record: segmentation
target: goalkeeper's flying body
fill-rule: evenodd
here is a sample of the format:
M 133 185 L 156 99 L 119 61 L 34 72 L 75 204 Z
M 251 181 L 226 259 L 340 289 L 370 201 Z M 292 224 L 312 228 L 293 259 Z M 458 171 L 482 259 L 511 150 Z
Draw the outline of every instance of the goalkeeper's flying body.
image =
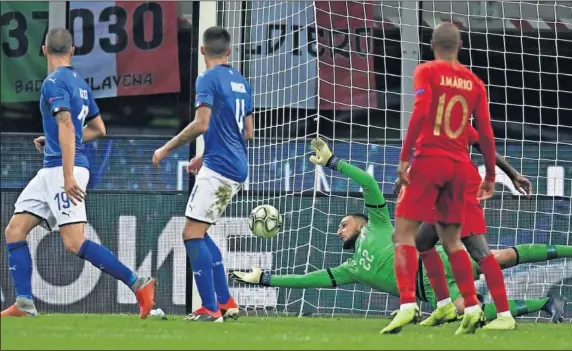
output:
M 394 271 L 394 245 L 392 241 L 393 228 L 384 196 L 375 179 L 365 171 L 333 156 L 326 143 L 320 139 L 314 139 L 311 144 L 316 155 L 309 157 L 312 163 L 339 171 L 363 187 L 364 201 L 368 211 L 367 216 L 363 214 L 349 214 L 342 219 L 337 233 L 343 243 L 343 249 L 354 249 L 354 256 L 338 267 L 320 270 L 302 275 L 272 275 L 255 268 L 250 272 L 232 272 L 232 277 L 241 282 L 266 286 L 294 288 L 329 288 L 348 284 L 361 283 L 379 291 L 398 297 L 399 293 Z M 563 257 L 572 257 L 572 247 L 555 245 L 519 245 L 514 248 L 493 251 L 496 259 L 503 268 L 508 268 L 521 263 L 536 262 Z M 549 314 L 553 322 L 563 321 L 564 301 L 562 297 L 547 298 L 510 301 L 510 311 L 514 317 L 543 310 Z M 430 303 L 432 307 L 436 308 L 436 298 L 424 268 L 418 271 L 418 281 L 416 294 L 418 299 Z M 445 265 L 447 278 L 450 283 L 450 293 L 453 301 L 462 303 L 462 297 L 454 282 L 453 275 L 445 252 L 442 247 L 438 247 L 438 251 Z M 483 308 L 485 318 L 490 321 L 498 317 L 494 304 L 486 304 Z M 476 281 L 480 274 L 477 263 L 473 261 L 473 274 Z

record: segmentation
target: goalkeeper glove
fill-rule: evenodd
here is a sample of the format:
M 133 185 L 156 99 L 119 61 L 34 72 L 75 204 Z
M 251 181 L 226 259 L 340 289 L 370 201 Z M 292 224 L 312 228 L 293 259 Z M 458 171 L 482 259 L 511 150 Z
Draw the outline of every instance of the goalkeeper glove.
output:
M 333 154 L 329 148 L 326 142 L 318 137 L 313 139 L 311 143 L 311 147 L 315 154 L 315 155 L 310 156 L 309 161 L 314 164 L 322 166 L 327 167 L 333 170 L 337 170 L 337 166 L 338 160 Z
M 259 285 L 266 286 L 270 286 L 270 280 L 271 276 L 270 273 L 264 272 L 258 267 L 253 267 L 251 272 L 247 272 L 233 271 L 230 276 L 237 281 L 243 283 Z

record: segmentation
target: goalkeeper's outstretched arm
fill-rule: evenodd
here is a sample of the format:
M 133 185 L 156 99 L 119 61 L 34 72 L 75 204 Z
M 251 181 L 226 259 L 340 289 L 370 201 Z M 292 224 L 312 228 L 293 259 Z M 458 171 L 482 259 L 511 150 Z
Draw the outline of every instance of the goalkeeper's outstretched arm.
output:
M 330 150 L 326 142 L 319 138 L 312 139 L 312 148 L 316 155 L 311 156 L 310 161 L 315 164 L 329 168 L 340 172 L 359 184 L 363 190 L 364 201 L 370 216 L 370 221 L 373 223 L 379 222 L 389 224 L 391 223 L 386 201 L 380 188 L 375 178 L 363 170 L 353 165 L 346 161 L 337 158 Z
M 333 157 L 335 164 L 335 168 L 331 168 L 340 172 L 359 184 L 363 190 L 364 201 L 367 207 L 386 207 L 386 201 L 381 190 L 374 177 L 369 174 L 365 171 L 355 166 L 344 160 L 336 160 L 334 155 Z
M 268 272 L 264 272 L 259 268 L 255 267 L 252 271 L 247 273 L 243 272 L 232 272 L 231 275 L 234 279 L 240 282 L 271 287 L 302 288 L 329 288 L 347 284 L 356 283 L 356 281 L 344 266 L 346 264 L 330 269 L 325 269 L 301 275 L 272 275 Z

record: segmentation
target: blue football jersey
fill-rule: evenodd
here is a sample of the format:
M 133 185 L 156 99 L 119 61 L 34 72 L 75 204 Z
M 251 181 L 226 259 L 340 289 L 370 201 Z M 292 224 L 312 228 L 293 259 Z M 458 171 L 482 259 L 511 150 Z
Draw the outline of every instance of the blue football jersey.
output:
M 239 71 L 228 65 L 218 65 L 203 73 L 196 81 L 196 107 L 207 106 L 211 107 L 211 116 L 208 128 L 204 135 L 204 148 L 203 161 L 205 166 L 227 178 L 241 183 L 246 180 L 248 172 L 248 164 L 246 148 L 244 140 L 244 119 L 253 112 L 252 95 L 251 86 Z
M 75 166 L 89 168 L 88 160 L 85 154 L 84 146 L 82 142 L 84 122 L 96 117 L 99 115 L 99 109 L 94 99 L 90 88 L 85 81 L 73 67 L 63 66 L 58 68 L 53 72 L 43 81 L 41 89 L 40 108 L 42 116 L 43 127 L 46 140 L 44 151 L 44 167 L 53 167 L 62 166 L 63 162 L 59 140 L 58 125 L 54 115 L 61 111 L 69 111 L 75 128 Z

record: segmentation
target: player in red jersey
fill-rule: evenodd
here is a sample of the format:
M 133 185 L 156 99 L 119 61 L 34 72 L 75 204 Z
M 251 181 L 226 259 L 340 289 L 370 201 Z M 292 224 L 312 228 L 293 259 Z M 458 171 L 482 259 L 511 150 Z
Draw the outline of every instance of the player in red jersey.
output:
M 496 307 L 497 317 L 494 321 L 486 325 L 485 329 L 510 330 L 516 328 L 516 323 L 510 312 L 509 302 L 507 297 L 503 274 L 500 266 L 488 246 L 485 235 L 486 231 L 486 223 L 482 207 L 477 199 L 477 194 L 481 180 L 477 167 L 469 167 L 465 198 L 465 220 L 461 232 L 461 239 L 474 261 L 478 263 L 479 269 L 485 276 L 491 295 Z M 420 325 L 433 326 L 457 320 L 457 311 L 462 314 L 464 310 L 462 299 L 455 299 L 456 310 L 447 305 L 449 309 L 436 309 L 429 318 L 423 321 Z M 423 223 L 416 239 L 416 247 L 419 252 L 437 251 L 434 247 L 439 238 L 435 228 L 435 221 L 431 223 Z M 503 172 L 508 175 L 518 191 L 525 195 L 530 195 L 532 187 L 531 183 L 512 168 L 504 158 L 496 153 L 496 163 Z M 448 287 L 454 288 L 451 281 L 442 280 L 436 285 L 442 287 L 440 292 L 444 296 L 435 296 L 441 301 L 451 297 Z M 478 143 L 478 133 L 473 127 L 469 125 L 469 144 L 480 150 Z M 401 185 L 398 181 L 395 191 L 400 192 Z
M 471 163 L 467 150 L 468 140 L 467 124 L 472 113 L 479 131 L 479 141 L 485 161 L 486 176 L 479 189 L 479 199 L 490 198 L 494 192 L 495 170 L 495 146 L 488 108 L 487 93 L 482 81 L 468 69 L 455 61 L 461 44 L 459 29 L 451 23 L 443 23 L 435 28 L 432 38 L 432 46 L 436 60 L 418 66 L 414 74 L 415 97 L 413 111 L 402 150 L 398 167 L 398 175 L 406 188 L 396 208 L 396 217 L 393 237 L 395 244 L 395 271 L 400 297 L 400 309 L 392 321 L 381 333 L 397 333 L 407 324 L 415 321 L 420 317 L 415 295 L 415 279 L 418 267 L 415 237 L 422 222 L 436 219 L 439 237 L 448 255 L 456 282 L 464 299 L 466 308 L 462 322 L 456 334 L 473 333 L 478 326 L 482 313 L 471 276 L 471 263 L 468 253 L 463 249 L 460 238 L 460 231 L 464 218 L 464 198 L 468 168 Z M 420 254 L 434 290 L 445 276 L 443 261 L 430 250 Z M 438 302 L 438 307 L 455 307 L 448 298 Z M 409 160 L 415 143 L 415 159 L 408 174 Z

